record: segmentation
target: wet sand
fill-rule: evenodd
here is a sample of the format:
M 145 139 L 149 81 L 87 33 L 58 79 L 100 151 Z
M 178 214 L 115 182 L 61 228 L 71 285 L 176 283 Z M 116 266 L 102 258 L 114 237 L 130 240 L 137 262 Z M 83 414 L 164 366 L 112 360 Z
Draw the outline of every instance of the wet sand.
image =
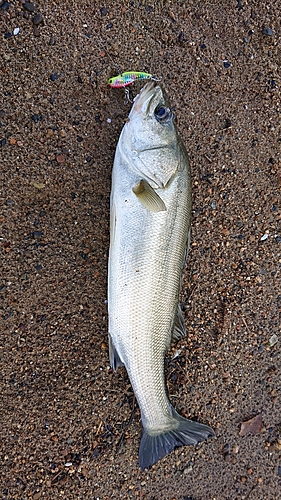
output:
M 0 5 L 1 46 L 0 163 L 1 280 L 0 285 L 1 326 L 1 499 L 55 499 L 242 500 L 280 500 L 281 479 L 280 356 L 281 259 L 280 162 L 281 139 L 280 120 L 280 2 L 247 1 L 213 2 L 112 2 L 104 5 L 89 1 L 37 2 L 27 4 L 14 0 Z M 173 404 L 182 415 L 209 424 L 215 429 L 217 437 L 194 447 L 179 448 L 145 472 L 138 468 L 138 450 L 141 433 L 140 416 L 126 372 L 120 368 L 115 374 L 109 367 L 107 336 L 107 260 L 109 241 L 109 201 L 112 163 L 119 135 L 131 107 L 124 103 L 124 90 L 110 89 L 106 79 L 118 73 L 115 64 L 123 70 L 147 71 L 160 78 L 172 101 L 181 136 L 190 155 L 193 187 L 192 242 L 184 275 L 181 295 L 188 336 L 170 348 L 166 361 L 167 386 Z M 261 414 L 262 427 L 244 436 L 239 435 L 241 423 Z M 131 87 L 133 97 L 140 91 L 138 82 Z

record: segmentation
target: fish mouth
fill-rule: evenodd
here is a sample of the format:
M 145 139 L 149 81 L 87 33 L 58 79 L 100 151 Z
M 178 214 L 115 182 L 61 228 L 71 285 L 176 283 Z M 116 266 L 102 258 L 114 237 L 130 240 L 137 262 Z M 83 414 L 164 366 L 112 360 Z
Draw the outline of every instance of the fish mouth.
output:
M 144 115 L 148 114 L 149 106 L 150 103 L 152 99 L 156 94 L 161 92 L 161 88 L 159 84 L 154 81 L 150 81 L 146 83 L 146 84 L 141 90 L 139 94 L 136 97 L 130 114 L 134 112 L 143 114 Z

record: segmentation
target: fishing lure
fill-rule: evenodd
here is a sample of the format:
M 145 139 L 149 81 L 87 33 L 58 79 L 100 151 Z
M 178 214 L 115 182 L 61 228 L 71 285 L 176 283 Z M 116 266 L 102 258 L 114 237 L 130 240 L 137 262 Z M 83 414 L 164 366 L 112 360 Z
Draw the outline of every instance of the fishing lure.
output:
M 111 87 L 116 88 L 122 88 L 129 85 L 135 81 L 137 80 L 154 79 L 151 74 L 143 72 L 130 71 L 119 74 L 118 76 L 113 77 L 108 80 L 108 83 Z

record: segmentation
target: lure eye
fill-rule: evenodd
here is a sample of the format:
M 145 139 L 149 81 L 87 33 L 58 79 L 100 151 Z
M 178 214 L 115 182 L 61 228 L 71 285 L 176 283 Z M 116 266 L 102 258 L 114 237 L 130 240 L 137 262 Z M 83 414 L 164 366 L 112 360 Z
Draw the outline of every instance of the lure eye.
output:
M 158 122 L 163 123 L 167 122 L 168 121 L 172 118 L 172 114 L 171 110 L 167 107 L 160 105 L 158 105 L 155 110 L 154 113 L 156 118 Z

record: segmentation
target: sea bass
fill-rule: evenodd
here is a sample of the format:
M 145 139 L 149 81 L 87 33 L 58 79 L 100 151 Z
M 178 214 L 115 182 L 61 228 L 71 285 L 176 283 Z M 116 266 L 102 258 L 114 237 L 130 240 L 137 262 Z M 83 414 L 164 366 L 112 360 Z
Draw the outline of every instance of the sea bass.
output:
M 177 447 L 184 445 L 194 445 L 210 436 L 214 436 L 213 430 L 207 426 L 180 416 L 172 406 L 167 395 L 164 373 L 164 357 L 172 339 L 176 340 L 185 335 L 184 322 L 179 304 L 179 294 L 182 268 L 184 264 L 189 232 L 191 208 L 191 183 L 189 163 L 186 150 L 177 132 L 169 100 L 162 86 L 153 82 L 148 82 L 134 101 L 128 120 L 121 133 L 116 151 L 112 174 L 110 221 L 110 241 L 108 278 L 109 343 L 110 363 L 114 370 L 124 365 L 127 371 L 140 408 L 143 430 L 139 453 L 139 464 L 142 469 L 149 467 Z

